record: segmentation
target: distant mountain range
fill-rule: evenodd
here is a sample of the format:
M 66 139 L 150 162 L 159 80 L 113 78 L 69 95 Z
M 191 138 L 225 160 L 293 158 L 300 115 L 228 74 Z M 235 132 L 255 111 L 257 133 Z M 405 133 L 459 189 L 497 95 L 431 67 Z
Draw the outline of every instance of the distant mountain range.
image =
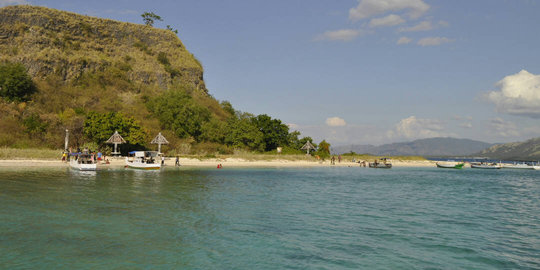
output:
M 483 156 L 495 159 L 512 160 L 540 160 L 540 137 L 528 140 L 524 142 L 518 142 L 494 145 L 484 150 L 479 152 L 475 155 Z
M 361 154 L 367 153 L 375 155 L 404 156 L 459 156 L 472 155 L 492 146 L 494 144 L 467 139 L 448 138 L 438 137 L 436 138 L 421 139 L 409 142 L 386 144 L 378 146 L 370 145 L 359 145 L 339 146 L 332 148 L 332 152 L 338 154 L 348 153 L 352 151 Z

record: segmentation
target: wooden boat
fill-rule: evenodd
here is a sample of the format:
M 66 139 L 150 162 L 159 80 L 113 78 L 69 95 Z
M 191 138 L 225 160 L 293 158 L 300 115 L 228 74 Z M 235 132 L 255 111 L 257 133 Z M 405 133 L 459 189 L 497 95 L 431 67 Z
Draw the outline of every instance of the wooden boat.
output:
M 437 162 L 436 164 L 438 168 L 443 168 L 458 169 L 462 169 L 464 165 L 464 164 L 462 161 L 461 163 L 453 161 L 449 161 L 445 162 Z
M 379 161 L 375 160 L 374 162 L 370 162 L 369 165 L 370 168 L 382 168 L 387 169 L 392 168 L 392 164 L 390 159 L 388 158 L 381 158 Z
M 499 164 L 493 163 L 471 163 L 471 168 L 480 169 L 500 169 L 503 167 Z
M 153 151 L 134 151 L 129 153 L 131 157 L 126 157 L 126 166 L 127 168 L 147 170 L 158 170 L 161 168 L 161 164 L 156 158 L 159 152 Z
M 93 156 L 87 153 L 75 153 L 70 156 L 70 167 L 73 169 L 83 171 L 96 171 L 97 169 L 97 165 L 95 161 Z
M 533 170 L 535 166 L 524 163 L 515 164 L 510 164 L 506 163 L 508 164 L 502 164 L 502 168 L 507 169 L 526 169 Z

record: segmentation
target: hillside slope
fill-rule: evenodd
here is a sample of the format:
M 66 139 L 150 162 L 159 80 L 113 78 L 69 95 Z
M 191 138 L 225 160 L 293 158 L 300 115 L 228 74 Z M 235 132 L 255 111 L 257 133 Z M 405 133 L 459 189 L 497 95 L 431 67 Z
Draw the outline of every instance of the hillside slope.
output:
M 483 156 L 495 159 L 514 160 L 540 160 L 540 137 L 528 140 L 524 142 L 517 142 L 502 144 L 495 145 L 476 154 L 476 155 Z
M 159 131 L 171 142 L 165 148 L 170 154 L 185 153 L 197 154 L 232 153 L 236 150 L 243 150 L 264 152 L 273 151 L 279 146 L 289 153 L 302 153 L 299 149 L 308 138 L 298 138 L 299 132 L 289 133 L 288 127 L 279 120 L 266 115 L 257 115 L 236 111 L 228 101 L 219 102 L 208 93 L 203 78 L 203 69 L 200 63 L 185 47 L 173 31 L 155 28 L 150 26 L 97 18 L 42 7 L 26 6 L 8 6 L 0 9 L 0 127 L 0 147 L 29 148 L 41 148 L 46 147 L 56 149 L 63 147 L 65 129 L 69 130 L 71 146 L 86 146 L 106 152 L 111 148 L 105 142 L 117 130 L 128 142 L 120 147 L 123 153 L 136 149 L 156 149 L 150 142 Z
M 334 150 L 338 153 L 344 153 L 352 151 L 358 153 L 368 153 L 376 155 L 397 155 L 442 156 L 452 156 L 467 155 L 475 153 L 492 145 L 488 143 L 467 139 L 445 138 L 430 138 L 426 139 L 421 139 L 410 142 L 396 143 L 382 145 L 378 146 L 366 145 L 336 147 Z
M 157 86 L 164 90 L 176 80 L 184 84 L 189 84 L 198 90 L 206 91 L 202 66 L 186 48 L 172 31 L 141 25 L 80 15 L 79 14 L 41 7 L 31 6 L 9 6 L 0 9 L 0 61 L 21 62 L 26 66 L 30 75 L 36 79 L 43 79 L 53 74 L 67 81 L 78 79 L 85 73 L 103 71 L 112 66 L 125 69 L 127 77 L 131 82 Z M 158 58 L 160 54 L 168 59 L 168 66 L 160 62 Z

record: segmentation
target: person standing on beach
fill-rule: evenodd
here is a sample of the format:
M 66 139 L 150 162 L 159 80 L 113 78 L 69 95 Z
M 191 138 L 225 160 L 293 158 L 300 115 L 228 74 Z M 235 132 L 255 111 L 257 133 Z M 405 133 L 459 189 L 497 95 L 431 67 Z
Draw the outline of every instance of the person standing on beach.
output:
M 341 159 L 342 159 L 341 155 L 338 155 L 338 163 L 341 163 Z
M 161 158 L 161 165 L 164 165 L 165 158 L 163 155 Z
M 179 156 L 176 156 L 175 165 L 176 166 L 180 166 L 179 160 Z

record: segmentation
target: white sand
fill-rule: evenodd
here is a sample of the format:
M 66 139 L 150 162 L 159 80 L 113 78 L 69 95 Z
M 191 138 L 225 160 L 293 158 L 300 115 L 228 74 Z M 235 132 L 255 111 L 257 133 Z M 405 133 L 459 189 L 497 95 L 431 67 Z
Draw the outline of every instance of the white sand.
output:
M 336 161 L 336 165 L 331 165 L 329 160 L 324 161 L 311 161 L 299 160 L 295 161 L 275 159 L 276 160 L 256 160 L 252 161 L 235 158 L 219 159 L 206 159 L 202 160 L 191 158 L 179 158 L 180 166 L 191 167 L 204 167 L 215 168 L 218 164 L 222 164 L 223 168 L 232 167 L 329 167 L 333 166 L 338 167 L 360 167 L 359 163 L 354 163 L 346 161 L 339 163 Z M 0 167 L 67 167 L 68 163 L 63 162 L 59 160 L 0 160 Z M 392 160 L 393 167 L 435 167 L 435 161 L 414 161 Z M 97 166 L 104 167 L 123 167 L 125 164 L 125 158 L 114 158 L 110 160 L 110 164 L 105 164 L 101 163 Z M 165 163 L 166 166 L 175 166 L 175 158 L 166 158 Z

